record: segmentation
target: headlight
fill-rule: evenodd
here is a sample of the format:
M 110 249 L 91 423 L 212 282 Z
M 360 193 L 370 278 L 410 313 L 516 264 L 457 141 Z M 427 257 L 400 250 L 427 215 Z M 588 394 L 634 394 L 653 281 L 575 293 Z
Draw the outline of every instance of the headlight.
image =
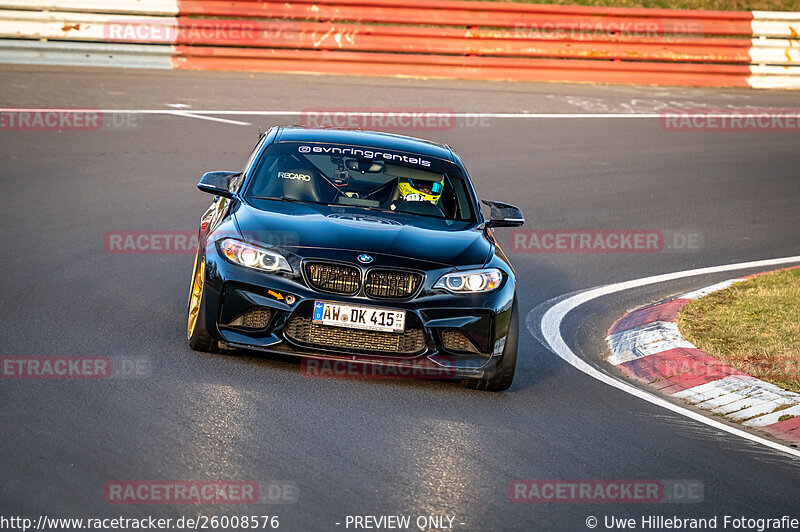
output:
M 445 274 L 435 283 L 434 288 L 441 288 L 454 293 L 470 293 L 487 292 L 493 290 L 499 286 L 502 280 L 502 272 L 498 269 L 493 268 L 489 269 L 477 270 Z
M 219 247 L 223 254 L 229 261 L 239 265 L 267 272 L 276 272 L 281 271 L 292 272 L 293 270 L 284 256 L 279 253 L 257 246 L 233 239 L 227 238 L 220 242 Z

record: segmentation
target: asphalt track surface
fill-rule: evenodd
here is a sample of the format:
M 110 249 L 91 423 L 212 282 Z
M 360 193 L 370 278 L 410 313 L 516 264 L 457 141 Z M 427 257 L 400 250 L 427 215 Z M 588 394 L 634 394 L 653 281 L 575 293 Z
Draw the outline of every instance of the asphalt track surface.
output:
M 193 256 L 188 254 L 109 254 L 103 246 L 106 231 L 193 231 L 210 198 L 194 187 L 204 170 L 239 169 L 257 139 L 257 127 L 296 122 L 296 117 L 233 115 L 220 117 L 252 124 L 245 126 L 174 115 L 139 115 L 132 128 L 100 132 L 0 131 L 1 176 L 0 333 L 2 355 L 86 355 L 142 357 L 152 363 L 152 374 L 140 379 L 71 381 L 0 380 L 0 507 L 3 515 L 80 517 L 278 514 L 283 530 L 338 530 L 348 515 L 454 515 L 456 530 L 586 530 L 587 516 L 614 516 L 746 517 L 800 517 L 800 461 L 700 424 L 593 380 L 556 357 L 522 327 L 517 377 L 508 393 L 492 394 L 430 381 L 377 381 L 304 378 L 297 362 L 249 355 L 231 357 L 192 352 L 184 340 L 186 301 Z M 487 118 L 478 125 L 462 122 L 450 130 L 409 132 L 449 143 L 463 156 L 481 197 L 517 203 L 527 215 L 527 229 L 651 229 L 702 233 L 701 249 L 644 254 L 510 253 L 518 275 L 521 318 L 539 315 L 552 298 L 600 285 L 679 270 L 800 254 L 800 132 L 668 132 L 654 118 Z M 776 92 L 398 80 L 321 77 L 3 67 L 0 103 L 3 107 L 85 107 L 107 109 L 175 109 L 168 104 L 223 110 L 296 110 L 325 107 L 448 107 L 460 112 L 605 113 L 655 112 L 670 106 L 800 107 L 800 95 Z M 258 507 L 109 505 L 102 490 L 108 480 L 277 479 L 294 483 L 300 491 L 297 503 Z M 509 500 L 508 487 L 513 479 L 695 479 L 704 483 L 704 502 L 694 504 L 518 504 Z M 627 309 L 735 275 L 719 274 L 642 288 L 598 299 L 568 315 L 561 333 L 574 352 L 602 368 L 605 330 Z M 510 231 L 496 231 L 502 243 Z

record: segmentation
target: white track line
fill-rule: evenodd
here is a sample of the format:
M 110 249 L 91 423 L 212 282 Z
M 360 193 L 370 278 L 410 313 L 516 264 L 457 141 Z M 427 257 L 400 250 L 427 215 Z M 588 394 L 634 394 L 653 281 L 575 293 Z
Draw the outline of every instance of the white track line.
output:
M 204 116 L 194 112 L 171 111 L 166 114 L 169 114 L 184 117 L 211 121 L 235 125 L 242 126 L 251 126 L 252 124 L 248 122 L 244 122 L 220 118 L 209 116 Z
M 270 116 L 291 116 L 324 115 L 372 117 L 390 117 L 405 113 L 411 113 L 435 115 L 439 114 L 455 118 L 487 118 L 510 119 L 573 118 L 581 119 L 586 118 L 612 118 L 617 119 L 640 118 L 661 118 L 666 115 L 658 113 L 641 113 L 637 114 L 631 113 L 511 113 L 453 112 L 421 109 L 416 111 L 412 109 L 406 110 L 398 108 L 398 110 L 393 112 L 381 111 L 372 112 L 368 111 L 342 111 L 334 109 L 328 111 L 317 109 L 306 111 L 235 111 L 209 110 L 191 111 L 209 115 L 221 115 Z M 701 114 L 705 117 L 725 117 L 731 115 L 722 113 Z
M 600 118 L 613 119 L 647 119 L 662 118 L 667 115 L 667 111 L 660 113 L 494 113 L 472 112 L 453 112 L 421 109 L 417 110 L 397 108 L 397 111 L 388 112 L 384 111 L 343 111 L 332 109 L 326 112 L 332 115 L 361 116 L 396 116 L 401 113 L 440 114 L 456 118 L 487 118 L 510 119 L 587 119 Z M 0 108 L 0 112 L 45 112 L 78 113 L 93 112 L 119 114 L 174 114 L 174 110 L 154 109 L 101 109 L 79 108 Z M 244 116 L 305 116 L 311 114 L 325 114 L 326 110 L 312 109 L 307 111 L 299 110 L 269 110 L 265 111 L 245 110 L 197 110 L 191 109 L 190 114 Z M 729 117 L 730 113 L 705 113 L 701 111 L 686 113 L 689 117 L 695 115 L 711 118 L 720 118 Z M 764 110 L 758 110 L 763 114 Z
M 579 370 L 596 379 L 629 394 L 704 424 L 800 459 L 800 450 L 785 446 L 732 426 L 722 423 L 696 411 L 682 407 L 644 390 L 617 379 L 593 367 L 574 353 L 567 345 L 560 333 L 561 323 L 567 314 L 579 306 L 597 298 L 629 289 L 690 277 L 750 268 L 775 266 L 800 262 L 800 256 L 795 256 L 682 271 L 643 278 L 590 289 L 570 297 L 554 305 L 542 316 L 541 325 L 542 334 L 550 349 L 560 357 Z M 531 322 L 525 321 L 531 333 L 536 336 L 531 327 Z
M 294 117 L 326 115 L 364 117 L 391 117 L 406 113 L 436 115 L 440 114 L 452 118 L 534 119 L 660 119 L 677 113 L 682 116 L 710 118 L 729 118 L 732 113 L 748 114 L 749 109 L 732 109 L 730 113 L 724 112 L 704 112 L 700 110 L 685 113 L 679 109 L 668 109 L 660 113 L 495 113 L 473 112 L 449 112 L 445 110 L 407 109 L 399 108 L 395 111 L 344 111 L 333 109 L 326 111 L 324 109 L 263 111 L 245 110 L 190 110 L 188 114 L 195 115 L 266 116 L 279 116 Z M 42 113 L 48 112 L 71 113 L 84 113 L 88 112 L 116 114 L 143 114 L 166 115 L 176 114 L 174 110 L 154 109 L 117 109 L 41 108 L 0 108 L 0 112 L 19 112 Z M 777 108 L 773 109 L 785 116 L 800 116 L 800 112 L 786 112 L 786 109 Z M 769 109 L 758 109 L 749 114 L 756 116 L 765 114 Z

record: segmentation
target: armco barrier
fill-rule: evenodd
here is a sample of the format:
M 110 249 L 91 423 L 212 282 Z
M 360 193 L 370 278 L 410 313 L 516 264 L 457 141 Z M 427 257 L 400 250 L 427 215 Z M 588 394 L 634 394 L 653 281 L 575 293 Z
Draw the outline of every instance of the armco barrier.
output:
M 726 86 L 799 89 L 800 81 L 800 12 L 743 12 L 581 7 L 490 2 L 427 0 L 298 0 L 282 2 L 239 0 L 0 0 L 0 62 L 57 62 L 59 57 L 68 64 L 114 64 L 113 57 L 121 58 L 121 65 L 164 67 L 165 53 L 169 53 L 171 69 L 233 70 L 478 79 Z M 142 61 L 131 60 L 139 52 Z

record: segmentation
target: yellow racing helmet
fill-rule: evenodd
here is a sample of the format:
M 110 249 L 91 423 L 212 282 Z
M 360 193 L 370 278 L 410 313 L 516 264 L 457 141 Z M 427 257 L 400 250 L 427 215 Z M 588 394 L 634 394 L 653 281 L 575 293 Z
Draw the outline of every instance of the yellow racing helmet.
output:
M 435 205 L 439 203 L 444 186 L 444 176 L 440 181 L 434 181 L 414 179 L 401 179 L 398 183 L 398 188 L 401 198 L 405 201 L 426 201 Z

